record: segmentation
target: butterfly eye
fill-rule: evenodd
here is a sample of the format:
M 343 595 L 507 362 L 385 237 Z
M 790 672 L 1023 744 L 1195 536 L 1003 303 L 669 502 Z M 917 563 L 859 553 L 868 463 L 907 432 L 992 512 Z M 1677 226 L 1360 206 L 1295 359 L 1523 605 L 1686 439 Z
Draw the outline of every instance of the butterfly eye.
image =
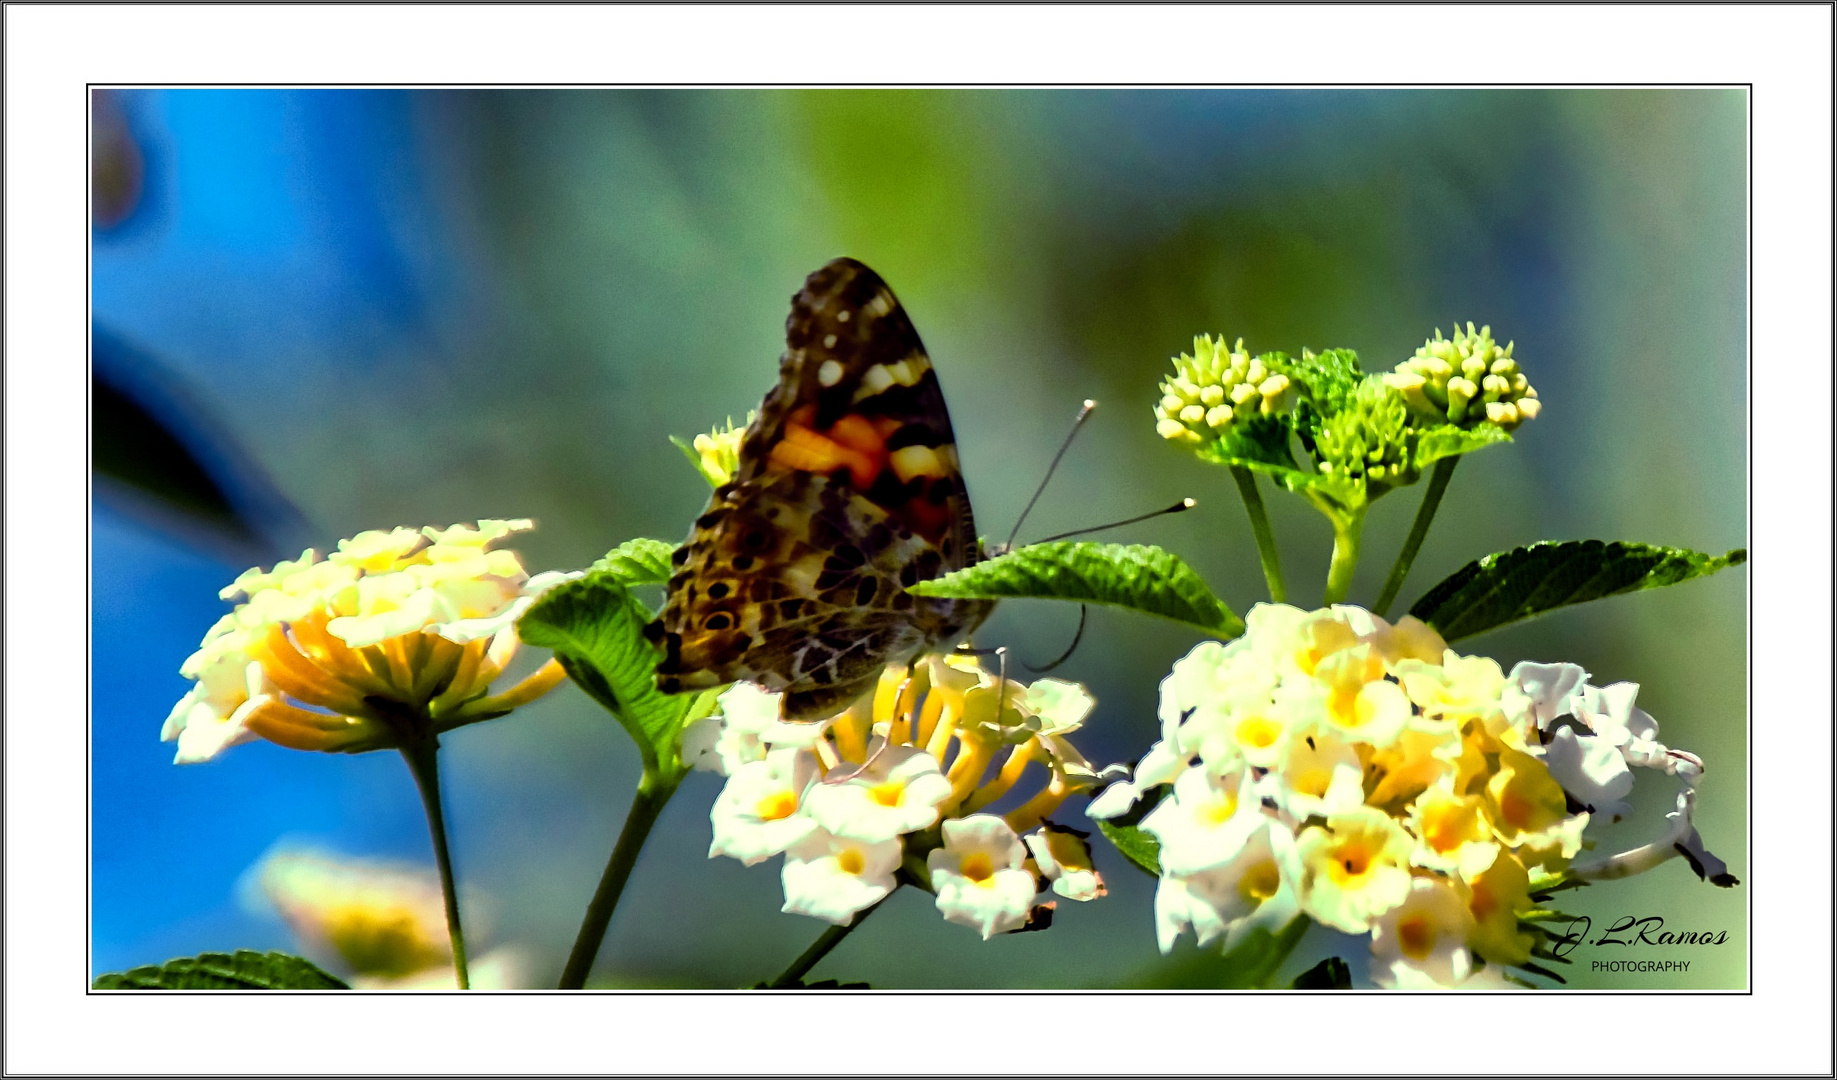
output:
M 716 612 L 708 617 L 704 622 L 704 629 L 714 631 L 729 629 L 733 623 L 732 617 L 727 612 Z

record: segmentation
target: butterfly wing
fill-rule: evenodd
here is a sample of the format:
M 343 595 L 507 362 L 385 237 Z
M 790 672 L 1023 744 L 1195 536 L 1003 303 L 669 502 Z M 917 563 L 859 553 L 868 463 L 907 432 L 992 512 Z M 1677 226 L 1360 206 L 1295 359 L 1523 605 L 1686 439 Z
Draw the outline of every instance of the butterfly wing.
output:
M 935 372 L 907 315 L 879 276 L 854 259 L 837 259 L 810 276 L 792 303 L 779 379 L 741 440 L 737 475 L 716 491 L 677 557 L 663 612 L 648 632 L 663 648 L 658 685 L 668 693 L 745 679 L 786 694 L 785 716 L 811 720 L 834 713 L 872 687 L 884 665 L 957 641 L 987 615 L 989 603 L 916 598 L 904 588 L 980 558 L 969 501 L 960 476 L 951 425 Z

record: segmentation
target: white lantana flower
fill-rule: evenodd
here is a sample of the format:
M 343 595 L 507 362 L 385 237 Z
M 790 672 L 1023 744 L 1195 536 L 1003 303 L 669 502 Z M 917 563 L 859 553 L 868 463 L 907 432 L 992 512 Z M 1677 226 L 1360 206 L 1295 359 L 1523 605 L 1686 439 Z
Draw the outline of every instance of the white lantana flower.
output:
M 1325 826 L 1310 826 L 1301 832 L 1296 847 L 1302 867 L 1302 905 L 1317 921 L 1349 933 L 1369 932 L 1375 918 L 1403 901 L 1410 888 L 1409 858 L 1415 842 L 1394 819 L 1374 808 L 1361 807 L 1329 817 Z
M 1051 884 L 1052 892 L 1069 899 L 1084 902 L 1106 895 L 1107 890 L 1100 876 L 1094 868 L 1088 834 L 1047 823 L 1023 839 L 1041 873 Z
M 1448 988 L 1465 982 L 1473 971 L 1473 959 L 1466 943 L 1474 928 L 1474 920 L 1459 892 L 1451 885 L 1435 878 L 1412 878 L 1408 894 L 1401 903 L 1384 913 L 1373 926 L 1371 970 L 1373 981 L 1385 988 Z
M 769 747 L 810 747 L 822 736 L 827 724 L 787 723 L 780 718 L 780 696 L 744 682 L 733 684 L 719 696 L 719 712 L 692 723 L 683 731 L 681 752 L 685 762 L 697 769 L 731 777 L 743 764 L 764 759 Z
M 1279 767 L 1273 772 L 1275 797 L 1281 808 L 1296 822 L 1358 808 L 1363 801 L 1362 768 L 1356 746 L 1324 731 L 1291 740 Z
M 1576 665 L 1520 663 L 1507 675 L 1493 659 L 1453 652 L 1433 628 L 1407 615 L 1396 625 L 1344 604 L 1310 613 L 1283 605 L 1257 605 L 1246 616 L 1247 633 L 1231 643 L 1204 642 L 1175 664 L 1161 687 L 1159 736 L 1133 770 L 1113 765 L 1096 776 L 1122 776 L 1090 803 L 1089 817 L 1118 818 L 1144 799 L 1159 800 L 1138 826 L 1158 841 L 1156 936 L 1164 952 L 1190 927 L 1204 946 L 1222 940 L 1228 950 L 1253 926 L 1277 931 L 1297 913 L 1344 932 L 1374 935 L 1373 979 L 1385 986 L 1504 986 L 1499 968 L 1527 965 L 1537 938 L 1524 919 L 1563 879 L 1597 880 L 1637 873 L 1680 854 L 1700 876 L 1725 887 L 1737 882 L 1691 824 L 1701 759 L 1658 742 L 1656 722 L 1634 705 L 1635 684 L 1592 687 Z M 1660 836 L 1627 852 L 1581 856 L 1590 822 L 1624 817 L 1635 767 L 1675 775 L 1682 790 Z
M 1157 937 L 1165 954 L 1186 923 L 1192 925 L 1203 947 L 1222 933 L 1227 951 L 1258 927 L 1276 934 L 1300 913 L 1296 886 L 1302 876 L 1293 836 L 1286 824 L 1264 817 L 1229 861 L 1203 871 L 1164 879 L 1181 882 L 1180 894 L 1165 909 L 1157 902 Z
M 1037 888 L 1033 875 L 1021 867 L 1027 850 L 1012 828 L 997 815 L 979 814 L 943 823 L 943 848 L 930 852 L 927 863 L 937 896 L 936 905 L 946 919 L 979 930 L 985 940 L 997 933 L 1018 930 L 1028 922 Z
M 1045 927 L 1033 914 L 1054 905 L 1039 890 L 1083 901 L 1105 895 L 1083 834 L 1047 822 L 1070 795 L 1090 790 L 1114 773 L 1100 773 L 1069 742 L 1095 704 L 1083 686 L 1044 679 L 1030 685 L 985 671 L 973 657 L 923 656 L 912 665 L 887 667 L 873 693 L 817 724 L 780 721 L 778 696 L 741 683 L 721 695 L 720 714 L 684 732 L 682 759 L 730 777 L 710 815 L 714 835 L 709 854 L 732 856 L 752 865 L 784 850 L 785 910 L 844 923 L 903 883 L 935 892 L 940 913 L 985 934 Z M 1012 807 L 998 816 L 985 810 L 997 804 Z
M 1188 874 L 1213 867 L 1235 858 L 1250 835 L 1265 820 L 1248 769 L 1220 778 L 1203 769 L 1190 769 L 1174 782 L 1172 794 L 1145 816 L 1140 826 L 1158 839 L 1162 869 L 1174 874 Z
M 817 761 L 809 751 L 791 748 L 771 751 L 764 759 L 743 764 L 729 777 L 710 814 L 714 833 L 708 856 L 729 855 L 751 866 L 798 844 L 818 829 L 817 821 L 798 813 L 804 794 L 816 778 Z
M 818 828 L 787 851 L 781 878 L 786 898 L 781 911 L 812 916 L 839 925 L 847 925 L 861 911 L 881 901 L 895 886 L 894 872 L 899 866 L 902 853 L 898 838 L 872 843 L 836 837 Z
M 928 828 L 937 821 L 940 804 L 951 795 L 951 783 L 944 777 L 935 758 L 914 747 L 889 747 L 878 737 L 870 744 L 866 766 L 840 765 L 806 796 L 806 812 L 815 822 L 832 833 L 866 841 L 877 841 Z

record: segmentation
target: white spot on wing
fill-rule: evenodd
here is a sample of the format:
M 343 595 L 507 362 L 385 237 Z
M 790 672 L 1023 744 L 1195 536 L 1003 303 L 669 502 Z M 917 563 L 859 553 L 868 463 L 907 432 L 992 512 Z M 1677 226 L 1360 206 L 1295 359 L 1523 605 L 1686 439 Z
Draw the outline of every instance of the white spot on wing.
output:
M 892 310 L 893 304 L 892 296 L 884 291 L 880 291 L 862 308 L 870 315 L 876 317 L 882 316 Z
M 833 334 L 825 335 L 824 342 L 825 348 L 833 348 L 837 341 L 837 336 Z
M 837 315 L 837 321 L 840 322 L 845 323 L 849 321 L 852 313 L 847 310 L 842 310 Z
M 831 359 L 825 361 L 819 368 L 817 375 L 818 382 L 825 387 L 835 386 L 843 374 L 842 366 L 835 360 Z M 833 334 L 829 340 L 832 344 L 834 340 Z
M 880 393 L 891 387 L 894 383 L 893 377 L 884 365 L 876 364 L 868 368 L 853 399 L 856 403 Z

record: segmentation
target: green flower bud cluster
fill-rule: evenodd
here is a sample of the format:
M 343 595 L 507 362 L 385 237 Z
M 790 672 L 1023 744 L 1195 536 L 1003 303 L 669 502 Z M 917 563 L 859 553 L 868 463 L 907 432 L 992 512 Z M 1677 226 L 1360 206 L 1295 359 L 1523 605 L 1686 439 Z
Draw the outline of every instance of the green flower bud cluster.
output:
M 1156 406 L 1157 431 L 1163 438 L 1194 448 L 1225 435 L 1233 424 L 1261 415 L 1273 415 L 1291 408 L 1296 398 L 1297 391 L 1289 376 L 1269 369 L 1261 359 L 1249 356 L 1240 337 L 1234 347 L 1207 335 L 1194 338 L 1193 355 L 1184 354 L 1174 359 L 1175 375 L 1160 385 L 1164 395 Z
M 1535 418 L 1542 404 L 1512 355 L 1512 342 L 1501 349 L 1492 338 L 1489 325 L 1476 332 L 1469 321 L 1463 333 L 1457 323 L 1453 339 L 1443 339 L 1440 330 L 1412 356 L 1383 377 L 1386 384 L 1403 395 L 1411 410 L 1427 420 L 1452 423 L 1469 428 L 1486 420 L 1510 432 L 1523 421 Z
M 1364 483 L 1371 498 L 1390 488 L 1413 484 L 1421 474 L 1414 461 L 1415 428 L 1404 398 L 1387 385 L 1388 378 L 1372 375 L 1359 384 L 1349 404 L 1325 419 L 1316 436 L 1316 457 L 1320 473 Z

